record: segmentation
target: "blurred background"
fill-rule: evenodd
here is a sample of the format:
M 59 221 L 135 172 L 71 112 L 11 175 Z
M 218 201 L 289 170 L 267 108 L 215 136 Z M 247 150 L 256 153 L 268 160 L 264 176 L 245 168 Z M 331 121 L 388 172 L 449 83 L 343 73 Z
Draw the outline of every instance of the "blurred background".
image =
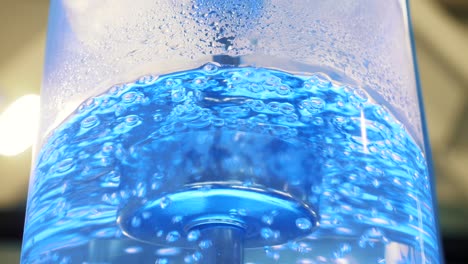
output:
M 411 8 L 421 80 L 436 174 L 440 220 L 447 263 L 468 263 L 468 239 L 468 69 L 468 0 L 411 0 Z M 48 9 L 49 0 L 0 0 L 0 241 L 0 262 L 6 264 L 19 262 L 24 213 L 31 156 L 31 144 L 34 133 L 38 111 L 37 101 L 41 82 L 45 44 Z

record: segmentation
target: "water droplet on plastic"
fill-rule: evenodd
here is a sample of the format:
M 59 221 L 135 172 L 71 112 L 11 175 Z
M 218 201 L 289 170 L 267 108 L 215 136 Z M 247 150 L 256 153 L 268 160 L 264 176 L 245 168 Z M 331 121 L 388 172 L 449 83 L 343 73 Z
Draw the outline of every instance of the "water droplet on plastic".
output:
M 55 170 L 59 173 L 63 173 L 66 172 L 71 169 L 74 165 L 74 160 L 72 158 L 68 158 L 63 160 L 57 164 L 57 169 Z
M 264 239 L 268 240 L 273 238 L 274 234 L 273 230 L 270 229 L 272 228 L 265 227 L 260 230 L 260 233 L 261 235 Z
M 187 236 L 187 240 L 191 242 L 196 241 L 199 239 L 201 234 L 199 230 L 193 230 L 189 232 Z
M 198 246 L 202 249 L 207 249 L 211 247 L 213 242 L 210 240 L 203 240 L 199 242 Z
M 99 120 L 97 116 L 92 115 L 87 117 L 81 121 L 81 127 L 85 129 L 88 129 L 94 127 L 99 124 Z
M 131 221 L 131 226 L 135 228 L 137 228 L 141 226 L 141 218 L 137 216 L 134 216 Z
M 170 198 L 168 197 L 163 197 L 160 202 L 160 207 L 163 209 L 167 208 L 171 203 L 172 202 Z

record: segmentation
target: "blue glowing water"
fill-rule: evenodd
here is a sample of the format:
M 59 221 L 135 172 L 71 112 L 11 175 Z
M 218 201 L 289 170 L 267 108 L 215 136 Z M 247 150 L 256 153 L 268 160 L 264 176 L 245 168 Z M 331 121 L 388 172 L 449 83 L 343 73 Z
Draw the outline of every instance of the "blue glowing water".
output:
M 270 69 L 246 67 L 238 68 L 208 64 L 198 69 L 155 77 L 147 76 L 133 83 L 114 86 L 105 93 L 87 100 L 51 134 L 39 153 L 30 188 L 21 263 L 209 263 L 204 254 L 213 244 L 198 226 L 208 223 L 232 225 L 245 230 L 245 263 L 438 263 L 437 233 L 432 207 L 430 181 L 424 154 L 405 129 L 385 108 L 372 100 L 364 90 L 354 86 L 333 81 L 323 73 L 301 76 Z

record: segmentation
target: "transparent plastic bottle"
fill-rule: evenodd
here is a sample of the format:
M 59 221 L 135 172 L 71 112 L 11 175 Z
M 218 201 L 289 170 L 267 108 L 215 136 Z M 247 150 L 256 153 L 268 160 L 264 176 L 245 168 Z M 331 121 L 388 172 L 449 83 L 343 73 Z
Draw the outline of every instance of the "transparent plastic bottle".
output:
M 426 139 L 406 1 L 395 0 L 296 1 L 270 0 L 217 1 L 213 0 L 154 1 L 144 0 L 92 1 L 54 0 L 51 4 L 42 100 L 42 120 L 30 185 L 21 263 L 381 263 L 441 263 L 429 148 Z

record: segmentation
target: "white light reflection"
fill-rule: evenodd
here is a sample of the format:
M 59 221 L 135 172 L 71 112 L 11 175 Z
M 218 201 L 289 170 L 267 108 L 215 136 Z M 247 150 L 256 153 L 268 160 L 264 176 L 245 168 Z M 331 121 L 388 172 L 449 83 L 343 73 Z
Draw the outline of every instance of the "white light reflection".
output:
M 33 144 L 37 133 L 39 120 L 39 111 L 40 107 L 39 100 L 39 96 L 31 94 L 23 96 L 18 99 L 9 106 L 6 109 L 0 116 L 0 155 L 11 156 L 17 155 L 23 152 Z

